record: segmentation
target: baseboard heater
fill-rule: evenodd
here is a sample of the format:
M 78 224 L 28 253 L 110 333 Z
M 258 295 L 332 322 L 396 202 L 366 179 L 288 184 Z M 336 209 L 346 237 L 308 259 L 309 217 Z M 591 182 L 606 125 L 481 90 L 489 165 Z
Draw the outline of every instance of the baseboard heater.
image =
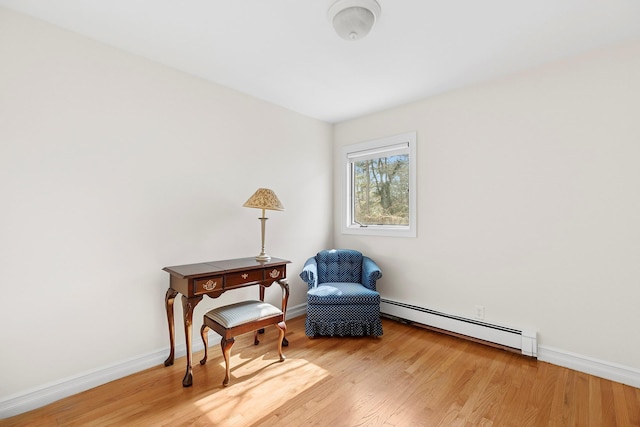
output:
M 447 314 L 421 307 L 382 298 L 380 309 L 382 315 L 409 323 L 415 323 L 421 326 L 491 345 L 517 352 L 530 357 L 537 357 L 537 337 L 535 331 L 524 331 L 491 324 L 476 320 Z

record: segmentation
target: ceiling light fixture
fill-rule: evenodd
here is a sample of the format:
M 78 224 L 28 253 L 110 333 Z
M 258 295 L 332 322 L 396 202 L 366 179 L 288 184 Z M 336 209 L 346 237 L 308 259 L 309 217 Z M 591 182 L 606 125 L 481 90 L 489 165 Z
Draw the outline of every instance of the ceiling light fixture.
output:
M 376 0 L 337 0 L 331 6 L 328 11 L 328 18 L 337 33 L 342 39 L 355 41 L 363 38 L 368 34 L 375 22 L 379 17 L 382 9 Z

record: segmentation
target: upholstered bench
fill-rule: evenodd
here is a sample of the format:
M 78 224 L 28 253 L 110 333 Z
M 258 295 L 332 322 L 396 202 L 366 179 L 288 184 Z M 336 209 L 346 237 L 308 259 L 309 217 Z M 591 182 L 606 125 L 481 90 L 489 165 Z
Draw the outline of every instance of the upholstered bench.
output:
M 201 328 L 201 334 L 205 349 L 204 357 L 200 362 L 201 366 L 206 363 L 208 355 L 208 332 L 210 328 L 222 336 L 221 346 L 226 367 L 226 373 L 222 386 L 228 386 L 230 378 L 230 352 L 235 336 L 254 331 L 254 345 L 259 344 L 258 335 L 258 330 L 270 325 L 276 325 L 279 329 L 278 350 L 280 361 L 284 361 L 285 357 L 282 352 L 282 344 L 286 331 L 285 316 L 283 311 L 268 303 L 262 301 L 250 300 L 216 308 L 208 312 L 204 316 L 203 324 Z

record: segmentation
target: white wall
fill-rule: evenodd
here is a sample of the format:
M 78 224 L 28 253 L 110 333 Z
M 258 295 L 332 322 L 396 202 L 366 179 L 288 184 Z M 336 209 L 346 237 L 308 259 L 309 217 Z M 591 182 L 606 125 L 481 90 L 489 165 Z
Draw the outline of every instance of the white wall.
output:
M 255 255 L 260 252 L 260 211 L 241 207 L 248 197 L 261 185 L 274 189 L 287 210 L 268 214 L 266 252 L 293 261 L 288 267 L 291 287 L 290 307 L 304 303 L 306 288 L 297 276 L 306 257 L 331 244 L 332 220 L 331 126 L 98 43 L 0 7 L 0 259 L 2 306 L 0 313 L 0 399 L 169 347 L 163 296 L 168 286 L 168 275 L 160 270 L 165 266 Z M 199 326 L 204 310 L 220 303 L 207 298 L 195 309 L 194 324 Z M 226 301 L 243 298 L 243 291 L 223 295 Z M 177 343 L 183 343 L 181 323 L 177 323 Z M 176 319 L 181 320 L 181 306 L 176 300 Z M 257 297 L 257 287 L 246 292 Z M 268 298 L 278 301 L 278 290 Z
M 334 132 L 334 165 L 340 165 L 339 146 L 415 130 L 418 136 L 418 238 L 362 237 L 340 234 L 339 226 L 335 228 L 335 246 L 359 248 L 380 263 L 384 276 L 379 283 L 382 296 L 473 319 L 475 304 L 486 306 L 486 322 L 537 330 L 540 346 L 633 368 L 640 369 L 640 342 L 637 338 L 640 319 L 640 122 L 640 41 L 594 52 L 418 102 L 336 125 Z M 341 167 L 334 168 L 334 204 L 341 206 Z M 338 211 L 333 220 L 339 225 L 340 217 Z

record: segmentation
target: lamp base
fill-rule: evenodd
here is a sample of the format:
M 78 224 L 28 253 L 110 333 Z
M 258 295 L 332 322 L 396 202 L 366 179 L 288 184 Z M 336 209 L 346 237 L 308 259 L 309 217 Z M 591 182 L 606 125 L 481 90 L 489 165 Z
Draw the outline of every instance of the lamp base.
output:
M 258 261 L 268 261 L 272 258 L 270 256 L 264 253 L 262 253 L 257 256 L 254 258 Z

